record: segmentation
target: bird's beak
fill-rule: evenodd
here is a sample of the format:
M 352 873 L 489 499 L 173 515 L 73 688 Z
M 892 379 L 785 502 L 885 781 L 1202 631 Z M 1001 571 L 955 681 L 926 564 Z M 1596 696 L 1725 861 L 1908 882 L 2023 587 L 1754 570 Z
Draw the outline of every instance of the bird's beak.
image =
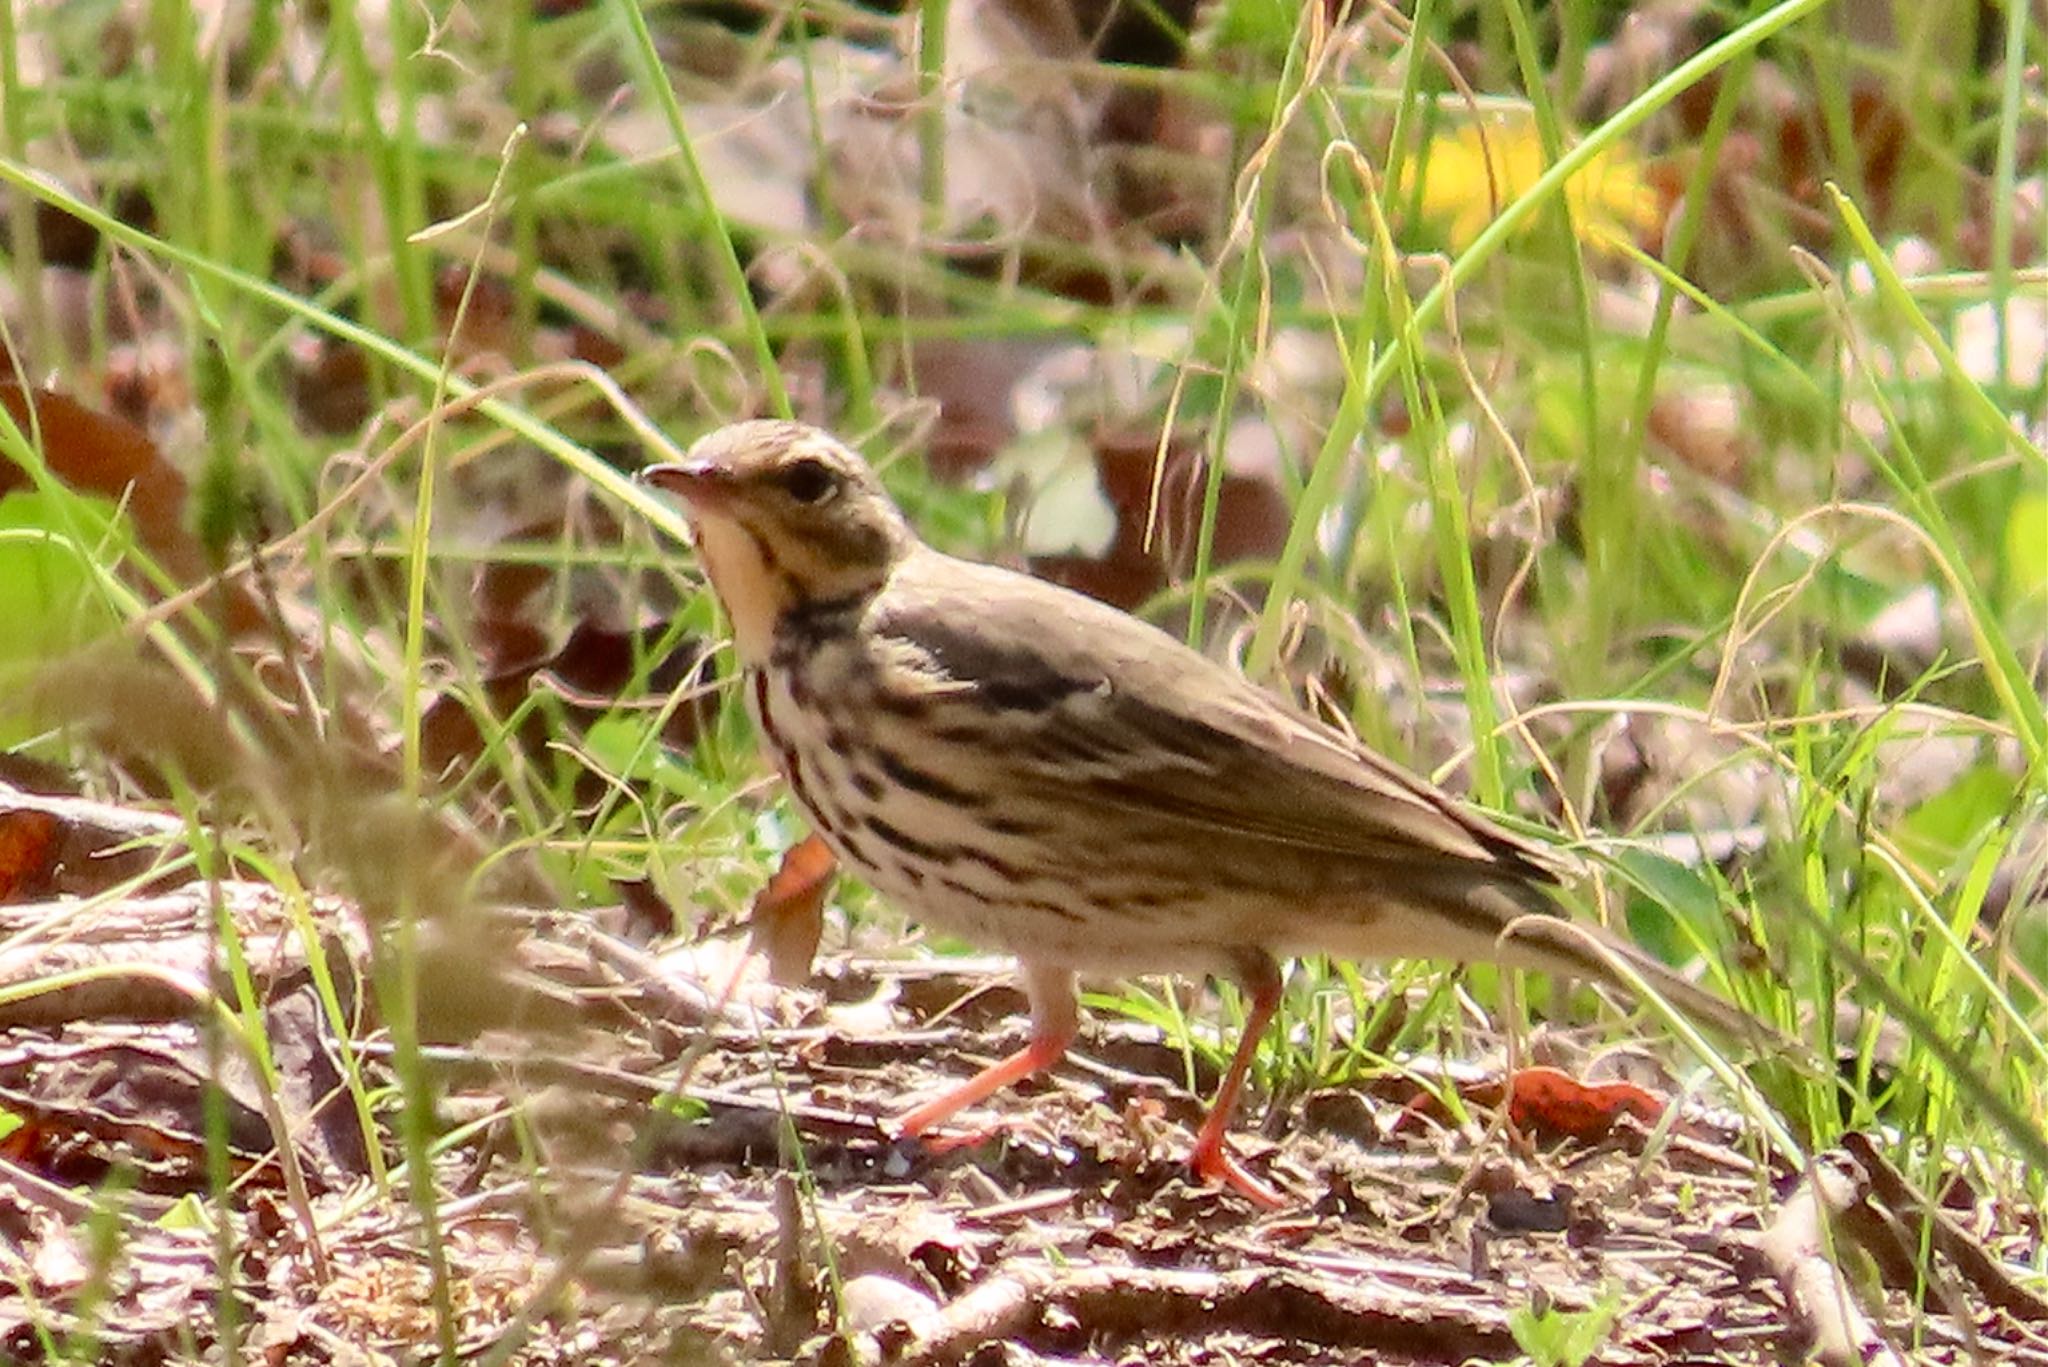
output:
M 677 496 L 694 508 L 714 508 L 731 502 L 737 492 L 737 482 L 728 468 L 709 461 L 686 461 L 656 465 L 642 470 L 638 477 L 641 481 Z

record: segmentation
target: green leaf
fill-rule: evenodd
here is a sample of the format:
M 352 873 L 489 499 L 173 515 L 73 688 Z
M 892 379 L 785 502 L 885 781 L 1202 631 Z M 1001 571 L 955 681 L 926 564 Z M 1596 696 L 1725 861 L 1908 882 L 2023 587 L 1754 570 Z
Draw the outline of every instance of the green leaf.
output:
M 166 1230 L 210 1230 L 214 1228 L 203 1201 L 195 1194 L 188 1193 L 176 1200 L 155 1223 L 159 1227 Z
M 2004 533 L 2005 552 L 2015 598 L 2030 599 L 2048 597 L 2048 494 L 2032 493 L 2019 497 L 2011 507 Z
M 1191 45 L 1205 55 L 1232 54 L 1241 57 L 1254 56 L 1277 60 L 1285 58 L 1302 20 L 1301 6 L 1293 0 L 1222 0 L 1204 11 Z
M 704 780 L 659 743 L 651 743 L 645 718 L 624 715 L 601 717 L 589 727 L 583 739 L 583 750 L 613 776 L 632 781 L 635 785 L 694 799 L 703 795 Z
M 44 660 L 82 644 L 110 629 L 116 618 L 97 587 L 101 572 L 93 563 L 116 564 L 128 546 L 110 505 L 102 500 L 36 491 L 11 493 L 0 499 L 0 621 L 8 622 L 8 630 L 0 635 L 0 664 Z M 81 547 L 72 540 L 76 534 L 91 537 L 93 543 Z
M 1548 1303 L 1525 1305 L 1510 1313 L 1508 1326 L 1518 1345 L 1538 1367 L 1578 1367 L 1590 1359 L 1611 1335 L 1620 1307 L 1620 1297 L 1610 1288 L 1595 1305 L 1581 1312 L 1565 1312 Z
M 686 1124 L 694 1125 L 707 1123 L 711 1117 L 709 1103 L 693 1096 L 664 1093 L 653 1100 L 653 1108 Z
M 0 498 L 0 624 L 0 699 L 16 694 L 21 680 L 35 669 L 111 632 L 119 620 L 102 587 L 103 566 L 117 563 L 130 544 L 109 503 L 59 492 L 53 493 L 14 492 Z M 19 741 L 37 729 L 33 720 L 0 711 L 0 747 Z M 90 538 L 83 546 L 75 538 Z
M 1626 913 L 1630 937 L 1640 946 L 1666 963 L 1681 963 L 1693 957 L 1695 940 L 1680 929 L 1680 922 L 1702 928 L 1712 926 L 1721 916 L 1720 892 L 1705 872 L 1656 851 L 1629 847 L 1619 852 L 1614 861 L 1618 871 L 1642 896 L 1629 899 Z
M 1946 789 L 1916 805 L 1900 824 L 1901 845 L 1921 861 L 1943 867 L 1951 865 L 1988 827 L 2002 818 L 2010 809 L 2016 793 L 2016 780 L 1993 763 L 1975 765 Z

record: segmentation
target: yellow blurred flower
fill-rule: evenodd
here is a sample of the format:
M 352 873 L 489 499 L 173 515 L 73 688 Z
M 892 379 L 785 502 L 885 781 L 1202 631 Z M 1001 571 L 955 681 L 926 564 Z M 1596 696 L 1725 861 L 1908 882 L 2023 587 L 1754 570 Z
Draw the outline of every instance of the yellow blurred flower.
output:
M 1547 167 L 1534 122 L 1523 119 L 1486 125 L 1468 123 L 1436 137 L 1413 165 L 1423 177 L 1420 205 L 1423 216 L 1443 229 L 1453 250 L 1464 250 L 1499 212 L 1537 180 Z M 1599 154 L 1567 182 L 1565 193 L 1576 230 L 1594 247 L 1632 241 L 1657 227 L 1662 213 L 1659 195 L 1643 174 L 1642 164 L 1626 149 L 1611 148 Z

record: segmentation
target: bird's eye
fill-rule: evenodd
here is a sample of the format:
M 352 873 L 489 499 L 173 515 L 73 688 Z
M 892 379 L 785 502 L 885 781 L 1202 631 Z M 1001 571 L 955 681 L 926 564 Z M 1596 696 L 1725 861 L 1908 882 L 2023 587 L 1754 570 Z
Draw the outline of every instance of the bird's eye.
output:
M 823 503 L 838 491 L 838 482 L 832 471 L 820 460 L 806 458 L 794 462 L 781 473 L 779 483 L 792 500 L 800 504 L 815 505 Z

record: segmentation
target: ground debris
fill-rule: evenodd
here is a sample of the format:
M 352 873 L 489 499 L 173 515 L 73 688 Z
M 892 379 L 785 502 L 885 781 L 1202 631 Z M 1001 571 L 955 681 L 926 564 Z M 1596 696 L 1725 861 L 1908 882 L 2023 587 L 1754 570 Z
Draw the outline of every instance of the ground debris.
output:
M 303 932 L 258 888 L 231 883 L 221 894 L 250 948 L 273 1038 L 289 1073 L 283 1096 L 309 1193 L 304 1217 L 274 1182 L 275 1133 L 254 1073 L 224 1071 L 237 1185 L 228 1201 L 239 1334 L 271 1362 L 398 1361 L 435 1344 L 443 1301 L 461 1353 L 510 1345 L 510 1363 L 708 1361 L 1124 1364 L 1507 1361 L 1527 1317 L 1613 1318 L 1589 1363 L 1779 1362 L 1814 1343 L 1813 1299 L 1763 1254 L 1773 1183 L 1796 1206 L 1799 1173 L 1778 1173 L 1737 1120 L 1686 1101 L 1669 1127 L 1648 1102 L 1580 1135 L 1417 1120 L 1416 1078 L 1457 1089 L 1476 1116 L 1510 1095 L 1487 1065 L 1416 1060 L 1403 1076 L 1321 1090 L 1239 1133 L 1239 1151 L 1295 1194 L 1297 1206 L 1271 1215 L 1187 1179 L 1183 1160 L 1201 1109 L 1181 1056 L 1146 1025 L 1103 1022 L 1070 1061 L 939 1144 L 898 1140 L 887 1119 L 911 1097 L 1015 1042 L 1014 1002 L 998 964 L 829 961 L 819 989 L 779 990 L 719 945 L 646 952 L 601 928 L 607 919 L 513 910 L 494 914 L 533 1000 L 555 1003 L 549 1018 L 421 1048 L 453 1137 L 437 1163 L 434 1250 L 449 1277 L 441 1297 L 419 1211 L 388 1173 L 403 1156 L 387 1133 L 373 1157 L 336 1071 L 323 1093 L 313 1061 L 348 1047 L 373 1086 L 387 1085 L 396 1059 L 367 1002 L 342 1031 L 303 984 Z M 78 919 L 72 903 L 10 908 L 28 939 L 139 959 L 142 945 L 185 945 L 176 999 L 117 1021 L 77 1017 L 95 998 L 58 996 L 72 1018 L 18 1023 L 0 1041 L 0 1102 L 35 1121 L 0 1154 L 0 1217 L 13 1276 L 0 1297 L 0 1346 L 26 1354 L 38 1333 L 96 1333 L 110 1362 L 214 1342 L 224 1301 L 213 1239 L 160 1225 L 184 1203 L 214 1219 L 202 1107 L 209 1074 L 194 1007 L 225 985 L 198 930 L 214 898 L 195 885 Z M 1917 1361 L 2024 1361 L 2037 1300 L 2004 1269 L 2015 1250 L 1972 1237 L 1949 1194 L 1938 1249 L 1960 1272 L 1916 1311 L 1896 1288 L 1859 1311 L 1875 1345 L 1918 1322 Z M 331 970 L 366 973 L 359 920 L 344 903 L 320 901 L 312 917 Z M 1865 1167 L 1887 1207 L 1903 1211 L 1895 1174 Z M 83 1233 L 97 1219 L 116 1234 L 105 1247 Z M 75 1194 L 89 1164 L 101 1194 Z

